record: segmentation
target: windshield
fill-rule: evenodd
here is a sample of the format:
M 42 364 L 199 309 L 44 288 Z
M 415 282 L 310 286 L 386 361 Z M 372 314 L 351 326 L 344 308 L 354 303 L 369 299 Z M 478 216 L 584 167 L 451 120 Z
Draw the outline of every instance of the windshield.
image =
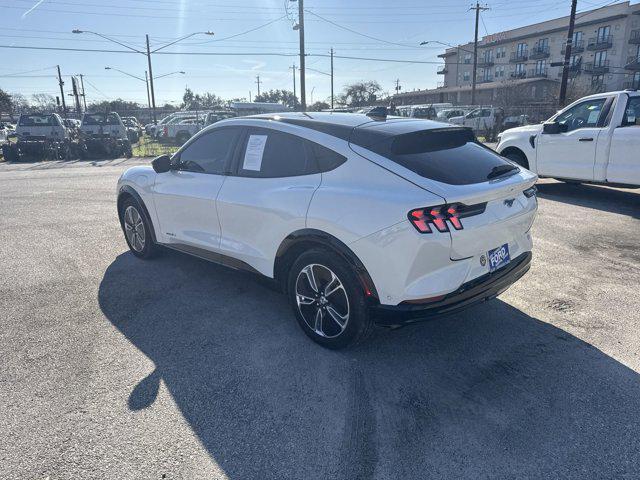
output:
M 82 123 L 85 125 L 119 125 L 120 123 L 117 114 L 111 113 L 107 114 L 95 113 L 93 114 L 85 114 Z
M 19 124 L 21 126 L 58 126 L 59 124 L 55 116 L 53 115 L 23 115 L 20 117 Z

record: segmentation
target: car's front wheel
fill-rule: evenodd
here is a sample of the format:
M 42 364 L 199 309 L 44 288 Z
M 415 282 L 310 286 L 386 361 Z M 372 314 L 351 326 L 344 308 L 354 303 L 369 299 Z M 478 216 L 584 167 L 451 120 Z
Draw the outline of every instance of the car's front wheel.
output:
M 122 206 L 122 222 L 126 241 L 132 253 L 137 257 L 146 259 L 152 257 L 157 253 L 158 247 L 153 241 L 150 232 L 150 227 L 142 213 L 140 205 L 133 199 L 127 199 Z
M 309 337 L 324 347 L 338 349 L 353 345 L 365 339 L 373 330 L 373 322 L 369 314 L 363 289 L 353 269 L 337 255 L 328 251 L 317 249 L 302 254 L 293 264 L 288 277 L 288 297 L 300 326 Z

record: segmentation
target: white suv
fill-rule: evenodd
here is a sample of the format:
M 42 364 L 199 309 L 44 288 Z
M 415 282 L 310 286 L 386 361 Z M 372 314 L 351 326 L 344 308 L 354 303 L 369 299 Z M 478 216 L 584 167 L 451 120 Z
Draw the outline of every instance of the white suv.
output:
M 131 253 L 142 258 L 152 257 L 162 245 L 236 268 L 249 270 L 273 279 L 285 290 L 302 330 L 315 341 L 329 348 L 341 348 L 363 339 L 376 323 L 389 326 L 462 308 L 498 296 L 529 269 L 532 245 L 530 231 L 537 207 L 534 184 L 537 177 L 478 143 L 470 129 L 431 121 L 337 113 L 292 113 L 225 120 L 205 129 L 188 141 L 175 155 L 155 158 L 152 167 L 130 167 L 118 182 L 118 214 Z

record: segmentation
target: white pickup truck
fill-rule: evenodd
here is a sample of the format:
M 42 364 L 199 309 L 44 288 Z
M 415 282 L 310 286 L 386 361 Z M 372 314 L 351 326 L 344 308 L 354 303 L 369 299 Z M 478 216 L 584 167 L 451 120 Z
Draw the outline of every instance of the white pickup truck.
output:
M 581 99 L 568 106 L 542 124 L 526 126 L 506 130 L 498 136 L 499 140 L 496 150 L 502 155 L 543 177 L 551 177 L 568 182 L 608 184 L 630 187 L 640 187 L 640 91 L 620 91 L 592 95 Z

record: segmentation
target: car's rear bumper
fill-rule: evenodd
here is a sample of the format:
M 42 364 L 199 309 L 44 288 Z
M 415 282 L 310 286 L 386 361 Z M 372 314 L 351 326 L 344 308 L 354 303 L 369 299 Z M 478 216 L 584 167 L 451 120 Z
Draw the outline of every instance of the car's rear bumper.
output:
M 530 251 L 520 255 L 506 266 L 494 272 L 483 275 L 464 284 L 456 290 L 434 301 L 422 303 L 414 303 L 404 302 L 397 305 L 376 305 L 371 307 L 376 323 L 385 326 L 397 326 L 421 320 L 425 320 L 438 315 L 452 313 L 493 298 L 502 293 L 525 274 L 529 270 L 532 256 Z

